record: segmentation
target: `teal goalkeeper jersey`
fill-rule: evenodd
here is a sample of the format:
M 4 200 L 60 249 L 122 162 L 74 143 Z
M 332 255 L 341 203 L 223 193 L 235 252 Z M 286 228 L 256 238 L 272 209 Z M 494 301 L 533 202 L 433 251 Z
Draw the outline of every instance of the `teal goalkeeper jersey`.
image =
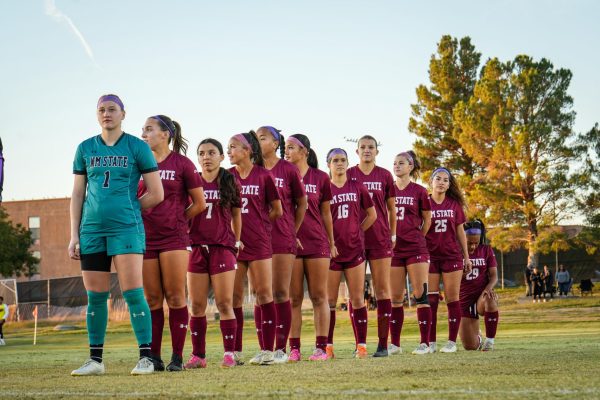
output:
M 87 189 L 83 207 L 80 228 L 80 234 L 89 234 L 101 236 L 108 236 L 120 234 L 127 234 L 144 233 L 144 227 L 141 215 L 141 209 L 137 196 L 137 188 L 141 175 L 158 170 L 156 161 L 148 145 L 142 140 L 124 132 L 113 146 L 107 146 L 100 135 L 87 139 L 78 146 L 73 164 L 73 173 L 87 176 Z

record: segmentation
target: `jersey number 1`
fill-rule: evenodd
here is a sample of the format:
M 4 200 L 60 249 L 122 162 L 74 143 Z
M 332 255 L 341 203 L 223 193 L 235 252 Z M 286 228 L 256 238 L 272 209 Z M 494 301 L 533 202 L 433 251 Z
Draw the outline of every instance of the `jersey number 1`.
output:
M 107 170 L 104 173 L 104 181 L 102 187 L 105 188 L 109 188 L 110 172 L 111 171 Z

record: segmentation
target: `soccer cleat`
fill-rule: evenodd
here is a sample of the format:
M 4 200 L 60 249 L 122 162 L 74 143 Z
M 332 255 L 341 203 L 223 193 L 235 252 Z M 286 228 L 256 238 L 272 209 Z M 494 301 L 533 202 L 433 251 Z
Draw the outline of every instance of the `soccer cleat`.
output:
M 274 364 L 284 364 L 288 362 L 288 356 L 283 350 L 279 349 L 275 351 L 274 356 Z
M 189 369 L 206 368 L 207 364 L 206 360 L 205 358 L 201 358 L 193 354 L 192 353 L 189 360 L 188 361 L 184 366 L 185 369 Z
M 260 365 L 272 365 L 274 362 L 274 352 L 266 350 L 265 349 L 262 353 L 262 356 L 260 361 Z
M 447 344 L 440 349 L 440 353 L 453 353 L 457 352 L 457 348 L 456 343 L 452 341 L 448 341 Z
M 0 345 L 5 345 L 6 344 L 4 339 L 2 338 L 0 338 Z
M 366 344 L 359 344 L 357 347 L 357 350 L 354 358 L 363 359 L 368 357 L 368 354 Z
M 391 355 L 402 354 L 403 352 L 402 348 L 393 344 L 390 344 L 388 347 L 388 354 Z
M 231 368 L 236 366 L 237 364 L 234 353 L 230 352 L 225 352 L 223 358 L 223 360 L 220 366 L 222 368 Z
M 245 363 L 243 360 L 243 354 L 242 352 L 234 351 L 234 360 L 236 361 L 236 365 L 239 366 L 241 366 L 245 364 Z
M 309 361 L 325 361 L 328 359 L 327 354 L 326 352 L 319 348 L 316 348 L 313 353 L 309 358 Z
M 437 350 L 437 343 L 435 342 L 430 342 L 429 345 L 430 353 L 435 353 Z
M 425 343 L 421 343 L 416 349 L 412 351 L 412 354 L 415 355 L 421 355 L 428 354 L 430 351 L 429 346 Z
M 158 356 L 153 355 L 152 357 L 152 361 L 154 365 L 154 371 L 163 371 L 165 370 L 165 366 L 163 360 Z
M 387 348 L 382 347 L 378 346 L 376 351 L 373 355 L 373 357 L 388 357 L 389 355 L 389 349 Z
M 329 359 L 331 359 L 335 358 L 333 346 L 333 344 L 327 344 L 326 349 L 326 353 Z
M 147 357 L 141 357 L 135 367 L 131 370 L 131 375 L 141 375 L 152 374 L 154 371 L 154 365 L 151 359 Z
M 167 365 L 166 370 L 170 372 L 176 372 L 183 371 L 184 367 L 183 362 L 183 360 L 181 356 L 176 354 L 173 354 L 171 358 L 171 362 Z
M 99 375 L 103 375 L 105 372 L 105 368 L 103 363 L 91 359 L 87 359 L 81 367 L 71 372 L 71 376 L 80 376 Z
M 301 359 L 301 354 L 299 349 L 292 349 L 288 358 L 288 362 L 292 362 L 291 363 L 295 362 L 299 362 Z
M 262 359 L 263 353 L 262 349 L 260 352 L 256 354 L 253 358 L 250 359 L 248 363 L 251 365 L 260 365 Z
M 491 341 L 487 339 L 483 342 L 483 343 L 481 347 L 481 351 L 493 351 L 494 347 L 494 343 Z

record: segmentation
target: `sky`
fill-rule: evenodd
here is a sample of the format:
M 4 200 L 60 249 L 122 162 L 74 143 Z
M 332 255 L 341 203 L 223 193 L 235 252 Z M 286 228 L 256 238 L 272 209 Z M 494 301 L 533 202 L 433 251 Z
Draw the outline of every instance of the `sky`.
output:
M 234 134 L 268 124 L 283 130 L 282 134 L 304 133 L 310 138 L 323 169 L 326 152 L 334 146 L 348 149 L 351 164 L 356 164 L 355 145 L 344 140 L 370 134 L 383 143 L 377 164 L 391 169 L 394 154 L 410 148 L 416 138 L 407 129 L 417 85 L 428 83 L 428 63 L 442 35 L 469 36 L 484 60 L 494 56 L 506 62 L 520 53 L 551 60 L 556 68 L 568 68 L 574 73 L 569 92 L 574 99 L 575 131 L 587 131 L 600 119 L 600 51 L 599 2 L 592 0 L 537 1 L 290 1 L 168 1 L 0 0 L 0 118 L 0 133 L 4 146 L 5 166 L 4 201 L 71 196 L 72 184 L 72 162 L 76 147 L 83 140 L 101 132 L 95 116 L 96 101 L 102 93 L 116 93 L 123 99 L 127 113 L 123 126 L 126 132 L 139 136 L 146 117 L 162 113 L 180 122 L 191 147 L 188 155 L 197 164 L 195 149 L 201 139 L 211 136 L 225 143 Z

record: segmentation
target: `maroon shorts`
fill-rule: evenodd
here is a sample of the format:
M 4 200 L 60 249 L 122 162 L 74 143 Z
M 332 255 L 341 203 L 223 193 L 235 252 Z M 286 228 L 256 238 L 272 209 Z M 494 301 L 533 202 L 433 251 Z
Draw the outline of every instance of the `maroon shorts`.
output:
M 462 270 L 463 268 L 463 260 L 457 261 L 458 260 L 452 261 L 437 261 L 431 260 L 429 268 L 429 273 L 439 274 L 440 273 L 449 273 Z
M 332 256 L 331 255 L 329 247 L 325 248 L 326 247 L 319 249 L 312 249 L 308 251 L 299 248 L 296 257 L 297 258 L 313 259 L 320 258 L 329 258 Z
M 195 273 L 206 273 L 213 275 L 234 270 L 237 268 L 236 258 L 232 249 L 222 246 L 194 246 L 192 252 L 188 266 L 188 272 Z
M 391 258 L 393 256 L 393 252 L 391 248 L 392 247 L 388 248 L 366 249 L 365 252 L 366 259 L 370 261 L 375 260 L 387 258 Z
M 391 265 L 393 267 L 405 267 L 409 265 L 420 263 L 428 263 L 430 262 L 428 253 L 423 253 L 413 256 L 405 257 L 401 257 L 395 256 L 392 258 Z
M 296 255 L 297 253 L 297 246 L 295 245 L 289 245 L 285 246 L 276 245 L 278 246 L 273 246 L 272 251 L 273 254 L 289 254 Z
M 330 267 L 328 268 L 332 271 L 342 271 L 356 267 L 365 262 L 365 260 L 364 256 L 360 255 L 358 255 L 358 256 L 349 261 L 336 261 L 332 259 L 330 262 Z
M 469 318 L 478 319 L 479 317 L 477 310 L 477 302 L 480 296 L 481 295 L 476 296 L 472 294 L 464 297 L 462 295 L 460 299 L 460 304 L 462 317 Z
M 179 250 L 185 250 L 190 251 L 192 250 L 191 246 L 187 246 L 182 244 L 175 244 L 162 247 L 159 249 L 146 249 L 143 259 L 158 259 L 160 253 Z

